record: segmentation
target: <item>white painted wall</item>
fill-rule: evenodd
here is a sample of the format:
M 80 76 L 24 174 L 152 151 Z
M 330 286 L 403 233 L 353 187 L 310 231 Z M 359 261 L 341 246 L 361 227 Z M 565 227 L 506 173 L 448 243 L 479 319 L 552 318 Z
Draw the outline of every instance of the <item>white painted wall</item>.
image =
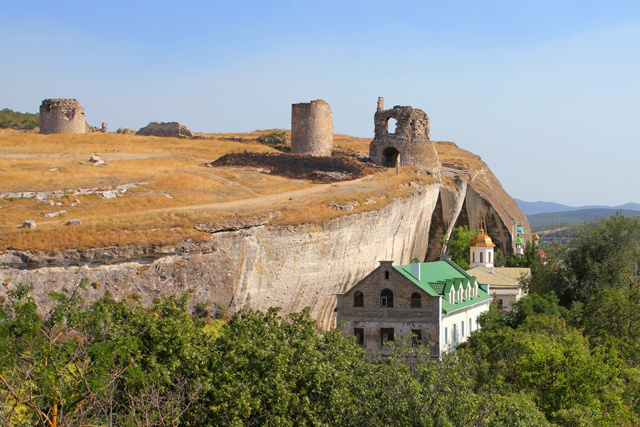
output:
M 454 349 L 459 344 L 467 340 L 471 332 L 478 329 L 477 319 L 479 315 L 489 310 L 491 299 L 447 315 L 442 318 L 440 334 L 440 350 L 441 354 Z M 454 343 L 454 325 L 457 332 L 457 341 Z M 464 321 L 464 336 L 462 336 L 462 324 Z M 446 332 L 446 340 L 445 337 L 445 330 Z

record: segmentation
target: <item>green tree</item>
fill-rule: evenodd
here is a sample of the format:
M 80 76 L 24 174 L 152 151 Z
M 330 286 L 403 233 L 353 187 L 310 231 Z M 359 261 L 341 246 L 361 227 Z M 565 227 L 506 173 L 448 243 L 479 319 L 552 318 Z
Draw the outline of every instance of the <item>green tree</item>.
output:
M 455 227 L 452 232 L 450 240 L 443 239 L 441 243 L 447 246 L 447 250 L 451 260 L 463 269 L 466 270 L 470 268 L 469 260 L 470 254 L 469 246 L 476 233 L 470 231 L 467 225 Z

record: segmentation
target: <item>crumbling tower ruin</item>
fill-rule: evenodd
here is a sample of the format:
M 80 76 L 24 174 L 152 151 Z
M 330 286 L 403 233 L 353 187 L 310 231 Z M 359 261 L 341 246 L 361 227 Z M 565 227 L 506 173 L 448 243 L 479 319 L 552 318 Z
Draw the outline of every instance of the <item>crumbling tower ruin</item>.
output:
M 76 133 L 87 133 L 87 126 L 85 118 L 85 110 L 76 99 L 44 99 L 41 104 L 39 117 L 41 134 Z
M 388 167 L 394 167 L 398 164 L 404 166 L 410 166 L 428 170 L 436 174 L 440 166 L 438 155 L 434 143 L 430 139 L 429 118 L 423 111 L 409 106 L 395 106 L 391 109 L 384 111 L 384 99 L 380 97 L 377 104 L 377 110 L 374 116 L 375 134 L 370 146 L 369 156 L 372 161 L 380 165 Z M 389 133 L 389 123 L 392 119 L 397 122 L 394 133 Z
M 291 127 L 291 154 L 318 156 L 331 156 L 333 141 L 333 125 L 331 111 L 329 104 L 323 100 L 319 99 L 308 103 L 304 103 L 292 104 Z

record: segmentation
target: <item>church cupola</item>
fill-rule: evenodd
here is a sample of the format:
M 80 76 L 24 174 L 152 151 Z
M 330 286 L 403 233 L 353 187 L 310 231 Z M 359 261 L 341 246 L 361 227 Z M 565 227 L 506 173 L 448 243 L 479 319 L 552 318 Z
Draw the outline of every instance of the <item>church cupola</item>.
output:
M 495 245 L 490 237 L 484 232 L 484 220 L 480 219 L 480 228 L 479 232 L 472 240 L 470 246 L 470 268 L 481 266 L 488 268 L 492 268 L 494 259 L 494 249 Z

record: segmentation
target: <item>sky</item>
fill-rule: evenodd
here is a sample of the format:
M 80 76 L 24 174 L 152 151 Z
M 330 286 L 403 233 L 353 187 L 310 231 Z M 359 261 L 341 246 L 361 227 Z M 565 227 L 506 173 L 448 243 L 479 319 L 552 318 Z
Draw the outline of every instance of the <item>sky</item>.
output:
M 372 138 L 377 96 L 385 97 L 385 108 L 406 104 L 425 111 L 430 117 L 432 139 L 451 141 L 483 158 L 511 196 L 528 201 L 550 201 L 575 206 L 596 204 L 613 205 L 640 201 L 640 178 L 638 132 L 640 109 L 640 1 L 512 1 L 380 1 L 376 0 L 220 1 L 3 1 L 0 10 L 0 107 L 35 113 L 45 98 L 77 98 L 85 108 L 88 122 L 95 126 L 107 121 L 110 130 L 142 127 L 151 121 L 179 121 L 195 132 L 249 132 L 257 129 L 290 128 L 291 104 L 322 98 L 331 105 L 335 133 Z

